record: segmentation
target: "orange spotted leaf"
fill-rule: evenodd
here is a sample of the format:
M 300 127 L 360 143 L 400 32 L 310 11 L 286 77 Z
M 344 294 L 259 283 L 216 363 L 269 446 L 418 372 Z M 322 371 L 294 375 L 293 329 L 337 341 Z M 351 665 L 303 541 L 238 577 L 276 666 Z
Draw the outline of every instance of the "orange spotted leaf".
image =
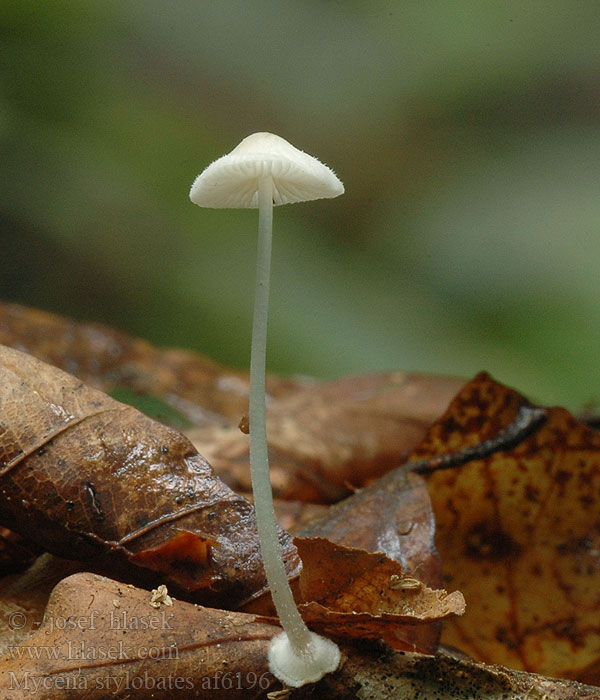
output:
M 468 605 L 465 616 L 447 621 L 442 641 L 458 647 L 477 659 L 557 676 L 585 678 L 587 682 L 600 682 L 597 663 L 600 656 L 600 434 L 560 408 L 538 409 L 517 393 L 482 374 L 465 386 L 411 457 L 406 467 L 427 473 L 437 525 L 436 543 L 442 556 L 447 585 L 461 589 Z

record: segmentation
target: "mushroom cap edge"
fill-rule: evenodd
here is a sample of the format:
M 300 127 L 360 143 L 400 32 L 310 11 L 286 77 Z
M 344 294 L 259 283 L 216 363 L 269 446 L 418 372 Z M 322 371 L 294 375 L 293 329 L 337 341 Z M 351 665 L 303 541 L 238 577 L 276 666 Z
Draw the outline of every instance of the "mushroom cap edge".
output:
M 344 186 L 332 170 L 317 159 L 296 148 L 279 136 L 264 132 L 258 132 L 245 138 L 229 153 L 216 160 L 197 176 L 190 190 L 190 200 L 199 206 L 211 208 L 258 208 L 258 178 L 270 175 L 273 180 L 273 204 L 278 205 L 340 196 L 344 191 Z

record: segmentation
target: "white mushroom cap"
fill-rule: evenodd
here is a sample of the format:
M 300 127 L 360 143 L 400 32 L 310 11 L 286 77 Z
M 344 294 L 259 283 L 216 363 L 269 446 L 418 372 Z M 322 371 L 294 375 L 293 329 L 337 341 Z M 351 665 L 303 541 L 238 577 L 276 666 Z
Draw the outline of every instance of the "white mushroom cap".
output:
M 211 208 L 258 208 L 258 179 L 265 176 L 271 176 L 273 184 L 273 204 L 277 205 L 340 196 L 344 191 L 344 186 L 332 170 L 313 157 L 296 148 L 284 139 L 271 133 L 261 132 L 248 136 L 228 154 L 211 163 L 195 180 L 190 191 L 190 200 L 199 206 Z

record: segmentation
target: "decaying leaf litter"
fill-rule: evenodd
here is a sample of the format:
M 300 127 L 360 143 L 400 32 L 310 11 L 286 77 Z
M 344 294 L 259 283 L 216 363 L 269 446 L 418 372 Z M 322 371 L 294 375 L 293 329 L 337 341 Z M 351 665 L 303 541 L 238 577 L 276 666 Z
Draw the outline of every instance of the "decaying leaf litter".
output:
M 278 628 L 258 621 L 253 615 L 211 609 L 179 601 L 166 611 L 156 611 L 149 607 L 150 591 L 134 588 L 87 572 L 64 578 L 56 587 L 49 600 L 43 624 L 18 649 L 19 653 L 6 655 L 0 662 L 0 692 L 14 700 L 23 700 L 35 694 L 48 700 L 63 700 L 68 689 L 69 696 L 97 700 L 108 697 L 126 697 L 130 700 L 180 698 L 263 698 L 273 687 L 273 679 L 266 669 L 266 647 Z M 293 693 L 292 698 L 372 698 L 463 697 L 480 698 L 521 697 L 590 699 L 593 688 L 566 681 L 556 681 L 499 667 L 485 666 L 444 656 L 430 656 L 406 652 L 393 652 L 390 647 L 372 645 L 344 646 L 346 660 L 339 672 L 329 675 L 307 694 L 302 689 Z M 133 627 L 123 629 L 124 611 L 128 611 L 130 620 L 165 621 L 143 630 Z M 54 659 L 26 651 L 52 647 L 64 653 L 64 658 Z M 58 620 L 81 619 L 81 610 L 88 610 L 82 624 L 61 629 Z M 90 632 L 81 628 L 93 622 L 96 638 L 90 641 Z
M 177 432 L 155 423 L 132 408 L 119 403 L 28 355 L 3 347 L 0 351 L 3 385 L 14 388 L 1 408 L 8 418 L 3 435 L 3 490 L 6 503 L 0 510 L 0 516 L 20 532 L 33 531 L 35 539 L 53 554 L 92 561 L 95 569 L 138 581 L 156 574 L 183 595 L 213 604 L 226 601 L 235 608 L 265 587 L 259 567 L 253 565 L 256 536 L 249 503 L 213 478 L 205 463 L 199 463 L 194 448 Z M 288 554 L 290 576 L 299 569 L 299 559 L 287 535 L 282 530 L 282 544 Z M 13 417 L 10 408 L 25 402 L 30 409 Z M 149 501 L 154 501 L 152 517 L 148 519 Z M 400 576 L 403 570 L 398 565 L 392 575 Z M 129 435 L 135 435 L 135 443 L 128 444 Z M 40 431 L 27 432 L 36 423 Z M 118 506 L 127 502 L 126 510 Z
M 397 372 L 356 377 L 323 383 L 267 377 L 267 386 L 270 402 L 268 430 L 275 442 L 271 447 L 271 471 L 275 494 L 283 498 L 321 503 L 336 501 L 399 463 L 405 453 L 414 447 L 425 434 L 427 428 L 443 411 L 464 382 L 458 380 Z M 188 435 L 222 480 L 238 492 L 250 493 L 248 438 L 239 431 L 240 418 L 247 413 L 249 389 L 247 375 L 223 368 L 195 353 L 179 350 L 157 350 L 148 343 L 99 324 L 79 323 L 37 310 L 0 303 L 0 343 L 25 351 L 46 362 L 73 374 L 90 386 L 111 394 L 118 390 L 128 389 L 132 398 L 155 397 L 179 412 L 191 425 Z
M 464 463 L 460 468 L 432 471 L 428 477 L 437 526 L 436 543 L 442 555 L 446 585 L 462 590 L 468 603 L 464 618 L 449 621 L 444 630 L 444 640 L 481 660 L 559 676 L 581 678 L 599 685 L 598 661 L 600 656 L 600 433 L 576 420 L 569 412 L 560 408 L 543 409 L 543 419 L 516 445 Z M 482 374 L 466 385 L 410 457 L 409 461 L 430 460 L 480 444 L 507 428 L 530 405 L 522 396 Z
M 571 584 L 568 573 L 575 570 L 578 565 L 585 564 L 588 572 L 587 576 L 582 578 L 588 581 L 585 585 L 580 579 L 570 597 L 571 608 L 562 607 L 566 615 L 560 619 L 551 616 L 552 610 L 548 611 L 544 606 L 548 603 L 549 596 L 554 595 L 552 586 L 546 586 L 543 593 L 539 597 L 539 604 L 534 613 L 538 616 L 537 627 L 525 615 L 519 616 L 521 605 L 531 605 L 531 599 L 533 594 L 523 600 L 514 596 L 514 581 L 519 581 L 519 577 L 511 578 L 512 569 L 517 569 L 521 574 L 522 564 L 529 556 L 529 552 L 526 556 L 519 552 L 508 551 L 495 552 L 494 547 L 499 543 L 509 541 L 492 535 L 498 532 L 497 523 L 494 519 L 499 511 L 503 510 L 497 504 L 503 503 L 505 498 L 513 498 L 510 502 L 513 509 L 518 506 L 519 500 L 518 495 L 508 493 L 508 486 L 509 478 L 503 479 L 498 475 L 506 469 L 506 465 L 515 462 L 520 465 L 516 469 L 521 469 L 520 456 L 515 457 L 511 451 L 517 451 L 530 440 L 534 440 L 542 429 L 553 422 L 544 414 L 544 420 L 538 425 L 534 425 L 531 433 L 516 434 L 518 439 L 511 444 L 509 440 L 495 445 L 495 451 L 478 461 L 467 454 L 468 459 L 462 464 L 440 471 L 434 471 L 425 478 L 434 483 L 441 479 L 445 485 L 446 491 L 440 489 L 440 493 L 446 493 L 445 499 L 434 497 L 435 518 L 439 521 L 437 543 L 442 555 L 448 588 L 452 590 L 458 589 L 464 591 L 467 601 L 467 612 L 464 617 L 455 619 L 453 623 L 445 622 L 444 641 L 451 643 L 468 651 L 473 657 L 482 659 L 489 663 L 501 661 L 515 667 L 525 668 L 530 671 L 540 670 L 550 675 L 563 675 L 569 677 L 579 677 L 589 682 L 597 682 L 597 676 L 594 676 L 594 640 L 598 638 L 597 625 L 594 621 L 597 610 L 597 600 L 592 593 L 594 573 L 597 577 L 598 568 L 594 563 L 595 537 L 598 531 L 597 527 L 598 515 L 597 502 L 592 501 L 587 509 L 581 508 L 589 515 L 589 520 L 582 516 L 577 520 L 577 526 L 569 537 L 558 542 L 553 540 L 555 559 L 561 553 L 565 554 L 565 558 L 553 563 L 559 565 L 570 557 L 571 565 L 565 565 L 566 574 L 560 569 L 560 576 L 555 580 L 555 584 L 564 592 Z M 338 542 L 351 547 L 358 546 L 370 551 L 377 551 L 373 547 L 382 550 L 392 559 L 396 559 L 406 568 L 408 554 L 398 545 L 411 540 L 413 549 L 412 556 L 412 564 L 419 570 L 404 569 L 402 574 L 390 574 L 390 583 L 399 586 L 401 581 L 421 581 L 429 583 L 435 588 L 439 588 L 439 566 L 435 582 L 435 566 L 430 566 L 433 559 L 431 553 L 427 554 L 427 547 L 423 548 L 426 553 L 421 558 L 421 562 L 416 561 L 414 555 L 423 545 L 422 537 L 425 518 L 420 526 L 418 519 L 411 525 L 411 518 L 407 516 L 403 522 L 402 513 L 396 513 L 391 517 L 392 523 L 385 523 L 380 520 L 379 527 L 374 527 L 372 522 L 377 521 L 377 509 L 382 507 L 382 503 L 387 502 L 388 513 L 392 513 L 394 498 L 404 491 L 398 484 L 412 482 L 414 487 L 415 482 L 420 481 L 420 477 L 410 473 L 409 469 L 402 467 L 389 473 L 382 479 L 379 494 L 377 487 L 378 483 L 376 479 L 393 464 L 399 464 L 404 461 L 404 453 L 414 447 L 419 438 L 414 439 L 412 446 L 409 440 L 400 446 L 399 440 L 391 441 L 391 448 L 389 437 L 393 432 L 393 425 L 412 424 L 417 425 L 421 433 L 419 437 L 425 435 L 426 425 L 442 413 L 445 406 L 461 384 L 457 382 L 447 382 L 440 380 L 439 387 L 439 396 L 438 403 L 443 405 L 435 406 L 436 400 L 436 378 L 414 378 L 398 374 L 379 377 L 370 377 L 345 380 L 337 384 L 340 400 L 336 405 L 336 383 L 325 385 L 296 384 L 292 382 L 278 384 L 276 380 L 271 380 L 274 387 L 283 388 L 278 396 L 272 401 L 273 407 L 274 421 L 283 428 L 279 433 L 279 444 L 274 446 L 274 453 L 282 455 L 281 464 L 285 467 L 292 463 L 294 476 L 300 473 L 300 477 L 295 481 L 303 487 L 298 490 L 301 498 L 326 502 L 337 499 L 342 495 L 342 490 L 346 492 L 350 489 L 362 486 L 372 480 L 371 486 L 359 491 L 345 501 L 341 501 L 338 506 L 333 506 L 330 523 L 326 515 L 322 516 L 321 531 L 314 532 L 316 526 L 309 527 L 306 534 L 313 538 L 327 537 L 335 540 L 335 530 L 344 531 L 342 525 L 344 508 L 351 508 L 348 512 L 360 522 L 362 518 L 367 518 L 368 525 L 364 528 L 356 527 L 346 527 L 346 533 L 342 532 Z M 468 453 L 468 448 L 490 442 L 490 438 L 506 433 L 511 424 L 515 422 L 515 416 L 521 406 L 526 404 L 525 400 L 503 387 L 494 384 L 500 397 L 504 394 L 502 400 L 493 401 L 494 391 L 488 390 L 481 392 L 481 396 L 472 388 L 473 384 L 467 386 L 452 404 L 448 413 L 433 426 L 419 447 L 413 453 L 410 458 L 409 465 L 422 465 L 428 461 L 430 466 L 443 455 L 462 453 Z M 109 337 L 115 332 L 99 327 L 94 327 L 94 333 L 86 332 L 85 327 L 80 327 L 68 321 L 39 312 L 34 312 L 13 306 L 0 308 L 0 339 L 13 345 L 36 352 L 36 344 L 41 347 L 45 344 L 43 340 L 34 341 L 37 336 L 36 326 L 40 325 L 45 328 L 54 328 L 55 342 L 49 345 L 54 348 L 63 346 L 67 353 L 61 358 L 54 357 L 58 364 L 64 365 L 69 363 L 68 347 L 74 344 L 81 346 L 81 340 L 74 340 L 78 337 L 88 337 L 88 344 L 86 349 L 80 357 L 76 364 L 82 364 L 82 357 L 87 356 L 87 367 L 102 367 L 98 377 L 94 381 L 106 388 L 111 389 L 111 379 L 110 362 L 95 362 L 92 350 L 94 343 L 89 341 L 92 336 L 103 339 L 103 330 Z M 195 421 L 201 430 L 214 430 L 216 435 L 217 429 L 229 431 L 224 443 L 229 447 L 221 451 L 222 460 L 221 467 L 222 474 L 228 474 L 230 479 L 234 484 L 237 477 L 231 478 L 231 474 L 243 474 L 244 454 L 238 446 L 232 447 L 234 432 L 234 428 L 240 417 L 239 413 L 235 413 L 237 407 L 231 411 L 231 415 L 213 410 L 220 400 L 220 405 L 227 405 L 227 401 L 223 401 L 223 397 L 215 393 L 215 387 L 219 385 L 219 370 L 209 363 L 203 363 L 213 371 L 212 379 L 204 384 L 211 389 L 206 392 L 206 396 L 217 397 L 212 405 L 208 400 L 206 408 L 203 412 L 194 408 L 194 400 L 201 406 L 201 399 L 190 399 L 190 389 L 187 390 L 187 397 L 179 405 L 187 405 L 189 415 L 201 416 L 201 420 Z M 500 484 L 500 489 L 493 498 L 489 494 L 490 488 L 484 493 L 496 504 L 496 509 L 483 507 L 478 517 L 479 528 L 468 530 L 466 523 L 470 516 L 464 497 L 465 485 L 461 486 L 462 490 L 455 492 L 449 490 L 452 485 L 443 481 L 464 473 L 467 468 L 475 469 L 478 474 L 483 469 L 493 474 L 495 481 Z M 180 558 L 185 558 L 188 548 L 192 550 L 191 563 L 196 567 L 207 558 L 211 559 L 218 549 L 211 540 L 204 536 L 209 533 L 204 532 L 200 535 L 192 529 L 180 529 L 173 525 L 174 536 L 165 539 L 151 540 L 157 536 L 149 534 L 148 541 L 158 542 L 158 546 L 146 548 L 141 546 L 134 556 L 139 553 L 156 551 L 160 554 L 161 547 L 165 544 L 169 544 L 167 560 L 176 565 Z M 593 467 L 594 453 L 597 448 L 594 442 L 595 433 L 577 423 L 571 418 L 572 422 L 563 427 L 561 436 L 568 443 L 570 439 L 574 440 L 573 450 L 579 449 L 578 462 L 574 457 L 563 465 L 557 462 L 554 467 L 556 472 L 567 471 L 573 474 L 573 479 L 581 481 L 587 479 L 593 483 L 597 476 L 597 467 Z M 482 604 L 477 595 L 476 576 L 481 574 L 477 573 L 470 577 L 471 589 L 466 585 L 466 575 L 459 577 L 455 572 L 462 572 L 467 570 L 465 564 L 478 559 L 485 560 L 485 566 L 480 562 L 480 569 L 485 569 L 481 575 L 486 577 L 488 569 L 493 570 L 497 566 L 501 566 L 507 585 L 513 586 L 508 594 L 510 614 L 506 615 L 506 603 L 498 602 L 497 606 L 493 604 L 496 600 L 502 601 L 502 595 L 496 591 L 496 597 L 492 596 L 492 600 Z M 162 382 L 159 390 L 154 386 L 152 393 L 162 396 L 165 401 L 167 396 L 172 405 L 186 393 L 185 384 L 182 380 L 181 366 L 185 366 L 187 373 L 194 375 L 194 359 L 191 354 L 187 354 L 183 363 L 180 355 L 173 353 L 177 360 L 170 369 L 168 360 L 163 359 Z M 122 553 L 116 552 L 111 544 L 109 548 L 110 553 L 104 558 L 113 562 L 104 573 L 117 572 L 123 577 L 123 572 L 130 573 L 130 569 L 139 568 L 141 562 L 133 563 L 129 554 L 123 559 Z M 118 384 L 128 373 L 132 384 L 137 384 L 136 390 L 140 391 L 139 376 L 143 373 L 139 368 L 143 362 L 138 361 L 137 370 L 135 361 L 126 372 L 123 366 L 116 366 L 112 371 L 113 380 L 118 377 Z M 100 524 L 101 539 L 105 537 L 106 532 L 112 527 L 113 539 L 107 538 L 102 541 L 113 543 L 120 541 L 114 537 L 115 531 L 115 524 L 105 525 L 89 519 L 89 513 L 95 513 L 98 521 L 98 511 L 94 506 L 94 499 L 90 491 L 80 487 L 81 493 L 87 493 L 90 507 L 86 527 L 91 521 L 94 526 Z M 527 466 L 535 467 L 537 461 L 541 463 L 540 455 L 536 453 L 536 446 L 540 446 L 538 451 L 544 454 L 551 450 L 555 455 L 557 450 L 547 444 L 547 440 L 543 439 L 529 448 Z M 547 652 L 548 639 L 555 639 L 548 635 L 548 630 L 552 630 L 552 634 L 563 634 L 562 639 L 568 639 L 568 648 L 562 647 L 560 655 Z M 446 524 L 448 519 L 445 515 L 444 507 L 448 507 L 452 513 L 449 503 L 456 509 L 453 499 L 461 503 L 461 509 L 458 515 L 463 516 L 460 520 L 452 521 L 452 524 Z M 487 625 L 490 629 L 490 635 L 494 635 L 494 639 L 490 640 L 488 646 L 476 644 L 464 644 L 465 640 L 475 637 L 473 630 L 476 630 L 479 637 L 485 637 Z M 134 345 L 138 342 L 143 346 L 142 342 L 129 340 L 124 335 L 119 335 L 120 341 L 115 340 L 113 335 L 112 357 L 119 357 L 118 347 L 120 342 L 123 347 Z M 311 471 L 318 473 L 320 477 L 325 474 L 328 485 L 315 499 L 315 491 L 320 491 L 313 485 L 319 481 L 310 478 Z M 254 578 L 249 578 L 255 582 L 249 586 L 256 588 L 246 605 L 252 605 L 252 600 L 260 602 L 261 596 L 264 601 L 266 597 L 260 590 L 259 577 Z M 560 507 L 565 507 L 561 520 L 567 523 L 572 513 L 559 497 L 553 504 L 553 513 L 560 512 Z M 320 422 L 334 435 L 333 444 L 338 444 L 340 448 L 336 457 L 336 450 L 327 443 L 326 435 L 320 435 L 318 429 Z M 586 616 L 586 624 L 585 629 L 577 627 L 578 622 L 582 622 L 583 617 L 573 613 L 573 608 L 576 608 L 579 600 L 585 602 Z M 464 421 L 462 427 L 457 417 L 461 415 L 460 411 L 469 416 L 469 420 L 476 414 L 475 405 L 479 408 L 478 419 L 479 423 Z M 288 497 L 294 493 L 289 480 L 284 482 L 280 493 L 285 493 Z M 214 605 L 220 594 L 211 591 L 207 596 L 209 604 Z M 295 400 L 301 412 L 299 417 L 294 421 L 296 414 L 285 405 L 293 405 Z M 360 428 L 357 432 L 357 437 L 353 445 L 351 427 L 352 423 L 358 423 Z M 47 499 L 44 503 L 44 507 L 48 507 L 50 512 L 57 513 L 56 504 Z M 185 596 L 189 597 L 190 581 L 186 581 L 187 587 L 181 583 L 184 578 L 175 586 L 180 585 Z M 576 439 L 570 437 L 572 430 L 583 429 L 585 434 Z M 358 532 L 367 532 L 370 537 L 365 537 L 365 543 L 356 542 Z M 535 484 L 538 478 L 537 471 L 528 479 L 530 496 L 531 494 L 531 484 Z M 471 539 L 464 540 L 462 546 L 460 537 L 452 538 L 456 534 L 464 535 L 465 527 Z M 98 342 L 99 353 L 106 355 L 107 342 Z M 424 399 L 421 413 L 417 407 L 421 405 L 419 399 L 419 386 L 423 397 L 430 397 L 428 401 Z M 323 449 L 323 461 L 318 462 L 319 449 L 321 445 L 326 445 L 330 450 Z M 39 541 L 45 548 L 48 543 L 48 535 L 42 533 Z M 550 689 L 556 694 L 550 695 L 545 691 L 548 697 L 561 697 L 557 693 L 561 692 L 558 685 Z M 415 531 L 415 535 L 420 535 L 422 539 L 407 537 L 406 533 L 410 531 L 412 526 Z M 243 385 L 243 375 L 238 375 L 236 388 L 239 391 Z M 30 527 L 25 530 L 28 539 L 38 540 L 39 535 L 34 538 Z M 474 609 L 477 613 L 470 613 L 469 599 L 471 595 L 475 603 Z M 328 404 L 331 408 L 332 419 L 327 424 L 327 412 L 325 408 Z M 426 643 L 432 644 L 431 639 L 436 636 L 430 633 L 425 635 Z M 565 455 L 569 452 L 559 439 L 558 445 Z M 415 591 L 414 583 L 404 588 L 395 590 Z M 349 656 L 349 667 L 358 662 L 355 657 Z M 523 647 L 514 653 L 516 638 Z M 233 386 L 233 382 L 229 381 L 223 384 L 227 391 Z M 335 476 L 337 465 L 344 478 L 340 479 Z M 535 659 L 531 649 L 543 649 Z M 582 454 L 581 444 L 588 445 L 588 453 Z M 512 692 L 516 692 L 516 685 L 511 685 L 511 680 L 507 686 Z M 597 498 L 597 485 L 595 490 L 591 487 L 592 498 Z M 61 329 L 68 342 L 60 342 Z M 413 630 L 427 629 L 427 625 L 416 627 L 412 625 Z M 46 522 L 40 517 L 39 522 L 42 529 L 46 526 Z M 420 645 L 414 639 L 408 635 L 409 643 Z M 319 392 L 327 397 L 325 401 L 319 401 Z M 34 460 L 42 459 L 43 455 L 32 454 Z M 96 505 L 102 504 L 100 498 L 96 491 Z M 180 454 L 185 455 L 182 459 L 189 459 L 187 449 Z M 355 475 L 357 480 L 345 479 L 347 475 Z M 277 414 L 278 402 L 283 405 L 281 412 Z M 380 687 L 379 694 L 371 697 L 385 697 Z M 196 444 L 202 454 L 202 447 L 197 438 Z M 127 537 L 127 526 L 121 532 L 123 536 Z M 310 550 L 302 556 L 310 560 Z M 244 403 L 241 390 L 238 403 Z M 542 486 L 541 494 L 546 495 L 552 491 L 545 491 Z M 361 473 L 355 465 L 364 465 Z M 89 528 L 84 532 L 88 535 L 94 530 Z M 58 544 L 58 548 L 65 547 L 64 541 Z M 448 560 L 453 557 L 452 565 L 448 567 Z M 153 525 L 153 532 L 162 528 Z M 344 642 L 346 635 L 338 632 Z M 522 488 L 515 490 L 525 492 L 525 488 L 521 483 Z M 479 377 L 475 381 L 475 385 L 483 380 Z M 293 543 L 290 550 L 296 556 Z M 486 592 L 490 592 L 491 587 L 486 584 Z M 473 503 L 471 498 L 467 506 L 472 507 Z M 513 650 L 512 657 L 505 649 Z M 535 541 L 537 549 L 539 537 L 535 537 Z M 545 560 L 542 556 L 542 562 L 552 558 L 548 555 Z M 317 446 L 311 453 L 311 444 Z M 298 449 L 294 452 L 294 446 L 298 442 Z M 570 548 L 574 543 L 578 543 L 578 547 Z M 474 492 L 479 493 L 481 489 L 474 488 Z M 213 440 L 213 452 L 217 449 Z M 166 482 L 172 489 L 172 481 Z M 481 523 L 487 523 L 487 531 Z M 553 428 L 552 435 L 556 435 L 557 431 Z M 151 386 L 151 382 L 146 381 L 146 386 Z M 563 474 L 559 479 L 568 479 Z M 146 376 L 150 376 L 152 372 L 148 370 Z M 289 437 L 287 443 L 285 437 L 286 432 Z M 141 566 L 149 565 L 146 560 Z M 546 630 L 546 636 L 539 631 Z M 477 401 L 473 401 L 473 396 L 477 396 Z M 498 411 L 498 401 L 502 407 Z M 51 445 L 49 449 L 55 449 L 55 445 Z M 230 464 L 226 463 L 230 454 Z M 588 689 L 588 697 L 593 697 Z M 486 499 L 482 497 L 481 502 L 485 503 Z M 222 697 L 235 697 L 226 694 Z M 159 351 L 151 351 L 154 353 L 160 355 Z M 412 402 L 413 414 L 411 414 L 411 400 Z M 145 531 L 141 537 L 148 536 Z M 554 572 L 553 568 L 549 565 L 549 570 Z M 212 416 L 218 417 L 212 422 Z M 433 514 L 429 518 L 433 523 Z M 443 430 L 439 425 L 446 425 Z M 148 579 L 143 584 L 148 586 Z M 304 542 L 311 543 L 310 538 Z M 513 563 L 511 557 L 517 558 Z M 489 399 L 488 403 L 481 398 Z M 487 465 L 484 469 L 481 462 Z M 132 532 L 140 531 L 139 527 Z M 582 478 L 580 472 L 586 474 Z M 503 574 L 495 574 L 497 578 Z M 132 381 L 131 377 L 139 378 Z M 487 464 L 490 460 L 494 465 Z M 508 393 L 513 398 L 507 398 Z M 343 425 L 345 419 L 348 425 Z M 11 497 L 17 497 L 16 492 Z M 147 522 L 141 528 L 147 527 Z M 51 524 L 54 529 L 57 524 Z M 572 687 L 569 692 L 575 692 Z M 527 481 L 524 476 L 523 484 Z M 371 506 L 372 511 L 368 520 Z M 172 516 L 166 515 L 167 520 Z M 88 540 L 84 545 L 89 546 Z M 311 397 L 311 390 L 315 393 Z M 175 401 L 172 397 L 179 397 Z M 448 429 L 450 425 L 454 431 Z M 584 530 L 588 534 L 581 534 Z M 468 541 L 468 548 L 464 543 Z M 170 550 L 174 545 L 174 552 Z M 212 570 L 210 576 L 215 575 Z M 368 435 L 370 440 L 365 441 Z M 458 521 L 460 526 L 455 527 Z M 146 697 L 141 694 L 137 697 Z M 372 658 L 371 663 L 376 664 Z M 200 364 L 201 360 L 195 359 Z M 454 416 L 451 411 L 456 411 Z M 335 489 L 340 489 L 336 494 Z M 281 537 L 286 537 L 284 532 Z M 113 563 L 118 560 L 118 565 Z M 428 573 L 427 566 L 431 569 Z M 39 354 L 47 352 L 43 350 Z M 582 459 L 586 464 L 582 465 Z M 286 423 L 286 412 L 288 416 Z M 456 436 L 461 434 L 462 438 Z M 508 534 L 512 536 L 509 529 Z M 334 489 L 329 485 L 333 484 Z M 544 617 L 545 612 L 549 613 Z M 483 554 L 488 556 L 478 556 Z M 473 405 L 469 404 L 471 400 Z M 243 438 L 244 436 L 237 432 Z M 188 566 L 188 575 L 190 570 Z
M 208 464 L 183 435 L 67 375 L 26 354 L 5 347 L 0 350 L 2 391 L 0 408 L 4 426 L 0 435 L 1 485 L 0 519 L 21 534 L 29 533 L 38 545 L 59 556 L 95 561 L 100 570 L 116 574 L 125 569 L 140 570 L 139 580 L 159 584 L 165 575 L 173 587 L 184 590 L 203 590 L 206 602 L 241 602 L 264 584 L 251 505 L 214 476 Z M 300 564 L 288 534 L 281 530 L 281 540 L 290 574 L 297 570 Z

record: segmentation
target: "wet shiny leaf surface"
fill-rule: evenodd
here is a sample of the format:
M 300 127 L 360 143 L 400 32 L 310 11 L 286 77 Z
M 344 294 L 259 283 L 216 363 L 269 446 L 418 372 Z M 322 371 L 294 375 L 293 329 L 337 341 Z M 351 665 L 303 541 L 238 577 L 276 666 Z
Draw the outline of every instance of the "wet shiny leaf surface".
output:
M 0 413 L 3 422 L 0 431 L 0 521 L 56 555 L 88 561 L 97 569 L 148 583 L 160 576 L 182 593 L 215 603 L 224 599 L 231 607 L 265 585 L 252 505 L 217 479 L 204 459 L 181 434 L 106 396 L 59 370 L 12 349 L 0 347 Z M 281 530 L 281 539 L 290 573 L 299 567 L 299 560 L 288 534 Z

